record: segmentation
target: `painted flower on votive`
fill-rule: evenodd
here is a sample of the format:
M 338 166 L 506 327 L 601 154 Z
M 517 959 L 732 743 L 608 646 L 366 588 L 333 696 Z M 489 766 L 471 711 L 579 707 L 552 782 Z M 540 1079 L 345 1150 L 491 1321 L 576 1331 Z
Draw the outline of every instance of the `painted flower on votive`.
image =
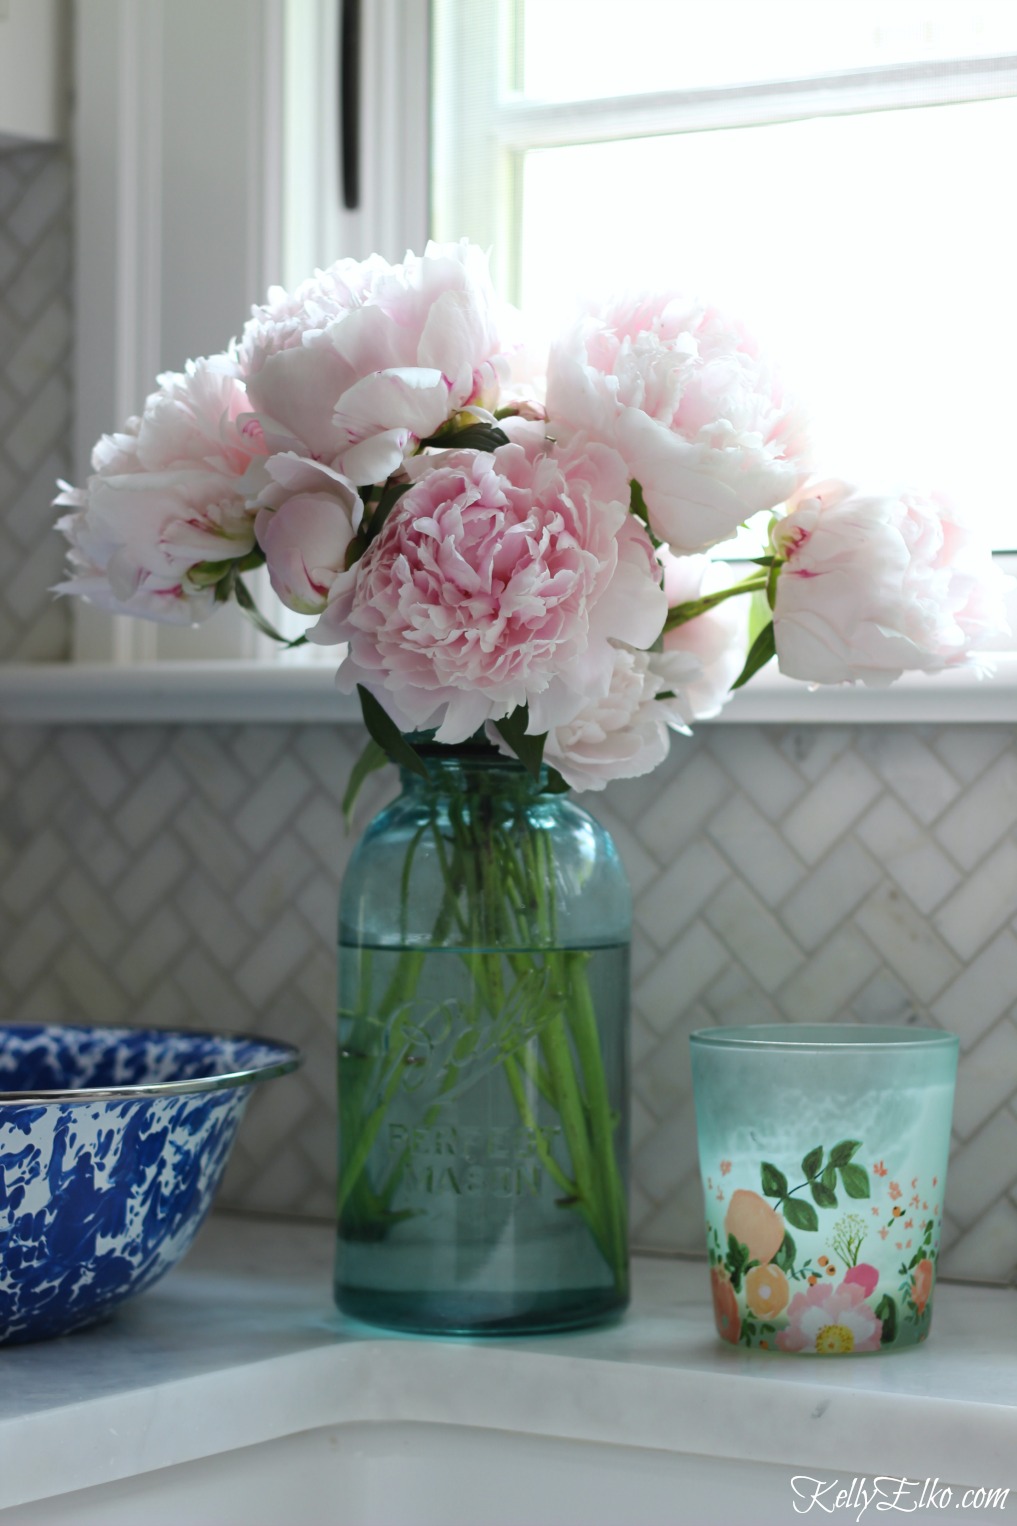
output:
M 781 1313 L 787 1305 L 789 1297 L 789 1287 L 786 1275 L 777 1265 L 769 1264 L 754 1267 L 747 1272 L 745 1278 L 746 1303 L 750 1311 L 761 1319 L 771 1318 Z
M 741 1323 L 737 1297 L 730 1281 L 726 1274 L 718 1267 L 710 1267 L 711 1292 L 714 1310 L 716 1328 L 721 1338 L 730 1343 L 737 1344 L 741 1329 Z
M 737 1241 L 748 1248 L 750 1258 L 766 1265 L 772 1262 L 784 1240 L 785 1226 L 783 1217 L 757 1193 L 746 1189 L 738 1189 L 732 1195 L 724 1222 L 725 1234 L 734 1236 Z
M 875 1292 L 879 1279 L 878 1270 L 869 1263 L 858 1263 L 846 1271 L 843 1280 L 844 1284 L 856 1284 L 862 1288 L 864 1297 L 869 1297 Z
M 879 1348 L 883 1325 L 865 1301 L 866 1294 L 862 1282 L 845 1278 L 837 1287 L 821 1281 L 796 1294 L 788 1307 L 789 1325 L 775 1336 L 778 1348 L 785 1351 L 810 1351 L 819 1354 L 842 1354 L 874 1351 Z
M 697 721 L 717 715 L 730 697 L 730 688 L 742 669 L 748 647 L 749 600 L 743 597 L 724 601 L 712 609 L 664 633 L 663 651 L 650 656 L 651 671 L 661 679 L 661 690 L 674 697 L 659 701 L 671 726 L 684 731 Z M 665 593 L 670 610 L 730 585 L 731 573 L 727 566 L 703 556 L 676 557 L 664 546 L 657 553 L 663 569 Z
M 470 406 L 493 408 L 517 341 L 517 316 L 494 292 L 483 252 L 465 240 L 449 245 L 429 244 L 423 258 L 408 253 L 402 265 L 390 265 L 376 256 L 362 262 L 342 260 L 303 283 L 292 295 L 273 287 L 267 304 L 254 310 L 238 346 L 238 365 L 267 435 L 329 463 L 360 486 L 383 481 L 400 467 L 404 458 L 455 415 Z
M 731 537 L 744 520 L 785 500 L 805 476 L 806 441 L 802 418 L 745 329 L 716 311 L 668 291 L 620 299 L 588 312 L 552 347 L 547 378 L 547 409 L 554 424 L 584 430 L 614 445 L 623 455 L 631 476 L 640 482 L 653 532 L 677 554 L 696 553 Z
M 921 1260 L 914 1270 L 911 1288 L 911 1298 L 919 1314 L 924 1313 L 926 1307 L 932 1291 L 934 1279 L 934 1270 L 933 1263 L 927 1258 Z
M 461 742 L 483 725 L 528 704 L 531 734 L 538 735 L 570 723 L 595 696 L 608 696 L 615 671 L 617 641 L 645 649 L 659 634 L 667 608 L 645 532 L 627 513 L 627 478 L 618 454 L 593 442 L 579 441 L 566 450 L 532 453 L 514 443 L 490 453 L 468 450 L 414 463 L 419 478 L 398 502 L 337 597 L 308 635 L 316 644 L 349 641 L 349 654 L 339 671 L 339 686 L 348 692 L 363 683 L 404 731 L 436 727 L 439 742 Z
M 777 584 L 773 624 L 779 667 L 788 676 L 818 683 L 864 682 L 869 685 L 886 686 L 907 670 L 934 672 L 964 664 L 989 669 L 990 661 L 978 655 L 980 646 L 1008 632 L 1003 600 L 1007 582 L 951 503 L 939 495 L 863 493 L 838 480 L 804 486 L 789 502 L 787 514 L 771 527 L 773 551 L 785 559 Z

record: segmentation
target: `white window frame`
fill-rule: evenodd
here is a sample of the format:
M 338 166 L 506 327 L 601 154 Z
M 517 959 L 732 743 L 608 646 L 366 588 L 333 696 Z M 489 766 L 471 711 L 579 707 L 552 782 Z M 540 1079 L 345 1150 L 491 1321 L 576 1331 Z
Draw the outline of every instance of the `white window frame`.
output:
M 210 155 L 216 153 L 216 114 L 227 108 L 241 125 L 230 168 L 236 195 L 226 198 L 209 292 L 229 293 L 228 307 L 242 312 L 276 280 L 288 286 L 341 252 L 358 258 L 376 250 L 392 260 L 423 244 L 429 229 L 429 0 L 365 0 L 362 9 L 362 206 L 353 213 L 339 208 L 335 108 L 338 0 L 137 0 L 76 0 L 76 28 L 77 308 L 75 478 L 83 481 L 94 439 L 138 409 L 166 360 L 166 344 L 193 315 L 180 307 L 181 263 L 169 230 L 189 213 L 160 192 L 168 159 L 177 149 L 159 84 L 167 27 L 201 38 L 214 17 L 228 28 L 245 65 L 218 78 L 220 94 L 207 120 Z M 284 666 L 268 658 L 264 638 L 237 622 L 228 654 L 201 661 L 158 660 L 158 626 L 100 614 L 75 600 L 74 662 L 0 669 L 0 718 L 38 721 L 339 720 L 356 718 L 356 706 L 335 692 L 331 665 Z M 548 105 L 512 99 L 497 105 L 494 134 L 469 143 L 491 173 L 512 175 L 512 157 L 539 143 L 590 142 L 618 136 L 788 120 L 795 116 L 973 99 L 1017 91 L 1017 58 L 854 71 L 839 77 Z M 719 718 L 724 722 L 987 722 L 1013 719 L 1017 702 L 1017 654 L 1006 653 L 995 679 L 981 684 L 970 672 L 909 676 L 889 689 L 840 688 L 813 691 L 767 670 L 736 695 Z M 189 91 L 185 110 L 202 112 L 202 101 Z M 202 26 L 188 12 L 200 7 Z
M 362 30 L 365 111 L 361 152 L 362 207 L 352 213 L 339 208 L 336 95 L 339 11 L 335 0 L 150 0 L 79 0 L 75 16 L 76 306 L 78 315 L 74 479 L 84 481 L 94 440 L 140 409 L 161 370 L 225 345 L 252 304 L 274 283 L 291 285 L 341 252 L 360 258 L 377 248 L 396 259 L 427 236 L 426 182 L 414 175 L 426 99 L 413 100 L 427 82 L 412 42 L 426 37 L 426 0 L 377 0 L 364 7 Z M 125 666 L 157 660 L 181 645 L 178 632 L 149 622 L 113 616 L 74 601 L 74 659 Z M 269 659 L 273 645 L 230 608 L 187 637 L 198 656 Z M 180 89 L 180 104 L 171 99 L 162 59 L 186 52 L 192 76 Z M 207 176 L 193 154 L 203 139 L 209 147 Z M 208 274 L 195 280 L 195 244 Z M 233 70 L 208 62 L 233 53 Z

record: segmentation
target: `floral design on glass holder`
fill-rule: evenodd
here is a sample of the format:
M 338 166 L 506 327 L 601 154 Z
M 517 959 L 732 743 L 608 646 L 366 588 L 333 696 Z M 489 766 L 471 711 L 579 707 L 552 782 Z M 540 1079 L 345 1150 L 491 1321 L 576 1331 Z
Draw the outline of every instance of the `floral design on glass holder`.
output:
M 702 1030 L 692 1036 L 692 1066 L 714 1321 L 722 1341 L 751 1349 L 811 1355 L 863 1354 L 913 1347 L 928 1337 L 940 1242 L 958 1047 L 956 1035 L 929 1028 L 784 1024 Z
M 714 1314 L 718 1332 L 727 1342 L 756 1348 L 836 1354 L 872 1352 L 906 1334 L 906 1345 L 924 1340 L 928 1334 L 942 1220 L 938 1177 L 899 1182 L 881 1159 L 865 1167 L 863 1143 L 849 1139 L 811 1149 L 790 1176 L 774 1162 L 760 1162 L 759 1191 L 730 1184 L 731 1161 L 723 1159 L 705 1181 L 706 1191 L 723 1210 L 723 1222 L 709 1216 L 708 1245 Z

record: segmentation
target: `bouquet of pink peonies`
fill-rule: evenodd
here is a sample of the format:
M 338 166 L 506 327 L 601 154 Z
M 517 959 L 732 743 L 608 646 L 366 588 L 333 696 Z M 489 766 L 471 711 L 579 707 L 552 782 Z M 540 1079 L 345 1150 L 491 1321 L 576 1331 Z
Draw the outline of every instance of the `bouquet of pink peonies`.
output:
M 810 484 L 804 419 L 740 324 L 672 293 L 614 301 L 584 314 L 550 349 L 544 378 L 525 374 L 518 315 L 495 296 L 482 252 L 463 241 L 391 264 L 342 260 L 288 294 L 275 288 L 227 351 L 163 376 L 140 416 L 98 444 L 85 488 L 60 486 L 71 573 L 59 589 L 119 612 L 181 623 L 199 622 L 230 597 L 263 624 L 244 576 L 264 564 L 278 598 L 309 621 L 303 640 L 337 648 L 339 688 L 359 689 L 375 745 L 405 757 L 405 734 L 427 732 L 452 745 L 478 733 L 531 762 L 538 757 L 580 791 L 652 770 L 667 755 L 669 732 L 716 713 L 728 693 L 775 654 L 782 671 L 811 683 L 887 683 L 907 669 L 933 671 L 969 662 L 1004 626 L 1001 579 L 949 504 L 932 497 L 856 492 L 843 483 Z M 703 555 L 764 510 L 773 512 L 769 550 L 732 584 L 730 568 Z
M 303 641 L 336 648 L 339 688 L 358 692 L 370 739 L 346 790 L 348 810 L 366 773 L 391 758 L 405 769 L 405 794 L 367 830 L 347 872 L 341 913 L 339 1303 L 358 1315 L 421 1330 L 541 1329 L 603 1318 L 627 1299 L 625 1028 L 630 897 L 609 838 L 564 792 L 648 773 L 667 757 L 670 733 L 718 712 L 727 695 L 775 656 L 784 672 L 810 683 L 887 683 L 905 670 L 968 665 L 1003 626 L 1003 581 L 948 504 L 931 497 L 856 492 L 843 483 L 810 483 L 803 417 L 741 325 L 671 293 L 620 300 L 583 314 L 551 348 L 540 376 L 528 373 L 518 315 L 495 296 L 482 252 L 464 242 L 390 264 L 341 260 L 288 294 L 275 288 L 229 350 L 162 377 L 140 416 L 98 444 L 85 487 L 61 487 L 71 573 L 60 589 L 121 613 L 192 624 L 232 598 L 271 636 L 247 577 L 263 566 L 281 603 L 307 620 Z M 763 513 L 771 513 L 767 552 L 735 569 L 705 554 Z

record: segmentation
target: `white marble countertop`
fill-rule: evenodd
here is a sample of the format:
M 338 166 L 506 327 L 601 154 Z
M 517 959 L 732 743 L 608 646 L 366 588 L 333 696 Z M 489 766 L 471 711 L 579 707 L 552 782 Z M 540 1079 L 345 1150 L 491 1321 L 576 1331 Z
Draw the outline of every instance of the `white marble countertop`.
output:
M 923 1347 L 894 1355 L 807 1359 L 725 1348 L 713 1335 L 704 1265 L 667 1259 L 636 1262 L 632 1310 L 614 1326 L 559 1336 L 478 1341 L 403 1338 L 344 1322 L 330 1304 L 332 1236 L 327 1228 L 221 1216 L 211 1220 L 183 1265 L 105 1325 L 66 1339 L 0 1351 L 0 1509 L 312 1429 L 358 1421 L 428 1421 L 733 1459 L 941 1479 L 981 1485 L 1017 1485 L 1017 1291 L 945 1284 L 937 1290 L 932 1335 Z

